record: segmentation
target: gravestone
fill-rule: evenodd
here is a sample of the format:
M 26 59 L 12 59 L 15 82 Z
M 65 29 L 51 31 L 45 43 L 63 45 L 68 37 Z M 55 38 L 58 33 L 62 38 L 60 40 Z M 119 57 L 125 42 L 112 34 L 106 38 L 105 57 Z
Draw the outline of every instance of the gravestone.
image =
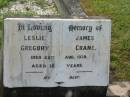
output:
M 84 97 L 88 94 L 87 97 L 97 94 L 92 93 L 92 92 L 99 93 L 102 97 L 101 93 L 94 91 L 92 87 L 102 87 L 106 88 L 109 83 L 110 45 L 111 33 L 110 35 L 111 29 L 111 20 L 98 18 L 82 19 L 46 18 L 5 18 L 4 21 L 4 67 L 3 82 L 5 89 L 4 97 L 26 97 L 24 96 L 33 97 L 66 97 L 80 97 L 81 95 Z M 80 90 L 80 93 L 76 92 Z

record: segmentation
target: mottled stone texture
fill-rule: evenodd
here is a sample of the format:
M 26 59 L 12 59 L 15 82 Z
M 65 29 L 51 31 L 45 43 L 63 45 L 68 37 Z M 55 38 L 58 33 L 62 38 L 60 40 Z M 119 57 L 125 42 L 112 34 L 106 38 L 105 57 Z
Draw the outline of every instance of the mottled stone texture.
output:
M 68 16 L 68 15 L 73 16 L 77 16 L 81 17 L 82 16 L 87 17 L 87 15 L 82 11 L 84 10 L 80 7 L 80 3 L 79 0 L 54 0 L 54 2 L 55 2 L 58 9 L 61 14 L 61 15 Z

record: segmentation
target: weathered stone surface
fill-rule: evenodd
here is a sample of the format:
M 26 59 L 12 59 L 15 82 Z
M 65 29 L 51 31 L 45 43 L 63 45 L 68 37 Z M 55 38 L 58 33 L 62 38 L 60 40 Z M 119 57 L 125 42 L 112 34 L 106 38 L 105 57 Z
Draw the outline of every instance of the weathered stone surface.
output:
M 112 96 L 117 96 L 124 97 L 128 97 L 128 93 L 127 95 L 128 90 L 130 90 L 130 82 L 128 81 L 124 81 L 120 82 L 113 82 L 109 85 L 108 90 L 108 91 L 107 95 Z
M 27 18 L 7 18 L 4 22 L 4 80 L 4 85 L 7 87 L 55 87 L 60 86 L 64 87 L 87 86 L 107 86 L 109 83 L 109 76 L 108 71 L 109 73 L 110 48 L 110 37 L 111 21 L 107 19 L 61 19 Z
M 82 11 L 84 10 L 80 7 L 80 3 L 79 0 L 54 0 L 56 4 L 58 9 L 63 16 L 69 16 L 67 15 L 72 16 L 83 17 L 87 17 L 87 15 Z

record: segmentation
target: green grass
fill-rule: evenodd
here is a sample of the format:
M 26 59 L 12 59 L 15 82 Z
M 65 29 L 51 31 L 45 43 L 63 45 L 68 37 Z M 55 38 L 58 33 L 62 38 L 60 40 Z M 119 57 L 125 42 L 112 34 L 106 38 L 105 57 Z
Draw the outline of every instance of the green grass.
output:
M 1 8 L 6 5 L 8 4 L 8 0 L 0 0 L 0 8 Z
M 15 0 L 0 0 L 0 8 L 1 8 L 8 5 L 10 1 L 17 1 Z
M 81 0 L 81 4 L 84 9 L 88 15 L 95 15 L 102 16 L 106 16 L 112 19 L 112 34 L 111 51 L 111 70 L 112 74 L 111 76 L 113 80 L 130 80 L 130 0 Z

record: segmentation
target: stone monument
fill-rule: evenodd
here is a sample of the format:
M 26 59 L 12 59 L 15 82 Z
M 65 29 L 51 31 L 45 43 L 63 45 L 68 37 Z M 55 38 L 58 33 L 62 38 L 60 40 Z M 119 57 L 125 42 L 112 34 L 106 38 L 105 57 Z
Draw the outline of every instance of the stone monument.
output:
M 82 94 L 82 97 L 86 97 L 85 93 L 88 93 L 87 97 L 94 95 L 97 96 L 94 93 L 89 96 L 89 92 L 94 91 L 92 87 L 107 87 L 109 83 L 109 75 L 110 53 L 111 27 L 111 20 L 102 18 L 82 18 L 76 19 L 68 18 L 70 19 L 60 18 L 5 18 L 4 21 L 4 64 L 3 83 L 6 90 L 4 91 L 9 93 L 7 94 L 5 93 L 4 97 L 11 95 L 14 97 L 37 97 L 76 97 L 80 97 Z M 29 90 L 34 93 L 31 95 L 28 93 L 23 93 L 29 91 Z M 100 97 L 105 95 L 99 93 Z M 55 91 L 59 91 L 56 94 Z M 75 91 L 80 91 L 79 93 Z M 18 91 L 24 92 L 22 93 Z M 35 90 L 32 89 L 35 88 Z

